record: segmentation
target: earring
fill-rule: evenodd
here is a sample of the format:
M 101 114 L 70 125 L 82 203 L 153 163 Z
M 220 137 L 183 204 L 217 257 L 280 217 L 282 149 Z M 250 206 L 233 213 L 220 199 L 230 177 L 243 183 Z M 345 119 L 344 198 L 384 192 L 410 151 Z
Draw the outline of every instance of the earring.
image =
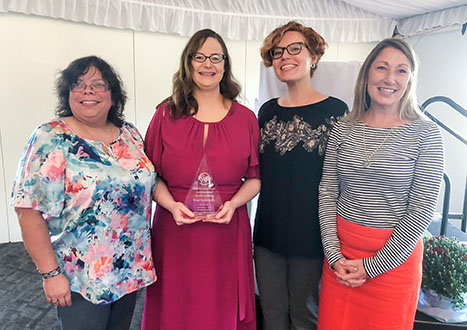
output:
M 311 67 L 312 69 L 316 68 L 316 64 L 314 63 L 312 63 Z

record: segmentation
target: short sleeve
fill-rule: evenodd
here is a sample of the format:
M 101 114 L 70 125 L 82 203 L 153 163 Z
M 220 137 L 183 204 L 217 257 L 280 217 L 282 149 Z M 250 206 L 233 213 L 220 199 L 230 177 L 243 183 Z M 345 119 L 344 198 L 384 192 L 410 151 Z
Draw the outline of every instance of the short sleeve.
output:
M 62 149 L 62 139 L 51 131 L 51 125 L 45 124 L 37 128 L 31 136 L 20 160 L 14 182 L 12 193 L 11 206 L 22 208 L 30 208 L 41 212 L 50 217 L 58 217 L 61 213 L 64 207 L 65 197 L 65 174 L 66 160 L 65 155 Z
M 162 134 L 162 122 L 165 115 L 170 115 L 166 109 L 166 104 L 162 104 L 157 108 L 155 113 L 149 125 L 146 133 L 144 142 L 145 150 L 146 154 L 153 164 L 155 168 L 158 175 L 162 176 L 161 169 L 161 160 L 163 151 Z
M 133 138 L 140 143 L 143 144 L 143 139 L 140 133 L 136 127 L 131 123 L 129 122 L 125 122 L 124 125 Z
M 259 161 L 258 147 L 259 137 L 259 128 L 257 119 L 253 112 L 250 111 L 250 115 L 248 119 L 249 130 L 250 140 L 250 153 L 247 174 L 246 172 L 245 178 L 260 178 Z

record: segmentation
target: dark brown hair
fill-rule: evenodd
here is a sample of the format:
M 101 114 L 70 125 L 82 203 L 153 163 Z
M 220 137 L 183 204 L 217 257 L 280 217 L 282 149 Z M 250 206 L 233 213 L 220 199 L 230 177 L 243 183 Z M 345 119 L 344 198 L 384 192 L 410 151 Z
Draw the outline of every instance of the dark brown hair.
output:
M 91 67 L 95 67 L 101 74 L 103 79 L 109 84 L 111 95 L 112 104 L 108 114 L 107 120 L 120 128 L 124 121 L 124 117 L 123 112 L 127 97 L 121 78 L 115 70 L 105 61 L 101 58 L 96 56 L 87 56 L 75 60 L 69 64 L 67 68 L 60 72 L 55 84 L 58 97 L 58 104 L 55 113 L 58 117 L 65 117 L 73 115 L 69 104 L 69 97 L 71 86 L 79 80 L 79 78 L 87 73 Z
M 233 100 L 237 97 L 241 90 L 240 86 L 234 79 L 231 68 L 231 60 L 226 46 L 221 36 L 212 30 L 208 29 L 204 29 L 195 33 L 189 40 L 182 53 L 179 70 L 173 75 L 173 88 L 172 95 L 163 101 L 158 107 L 163 103 L 168 102 L 167 107 L 170 111 L 171 116 L 175 119 L 182 117 L 196 114 L 198 110 L 198 104 L 192 93 L 196 86 L 193 77 L 193 69 L 190 55 L 198 50 L 208 38 L 215 38 L 220 44 L 226 57 L 224 61 L 224 74 L 220 84 L 220 92 L 224 98 Z

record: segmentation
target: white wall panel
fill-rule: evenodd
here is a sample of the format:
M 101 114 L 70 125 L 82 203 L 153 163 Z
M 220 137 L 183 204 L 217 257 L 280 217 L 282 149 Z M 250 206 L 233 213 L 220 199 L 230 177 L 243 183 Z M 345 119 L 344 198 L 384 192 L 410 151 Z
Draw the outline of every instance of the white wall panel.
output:
M 188 38 L 173 35 L 158 33 L 140 32 L 136 32 L 134 36 L 135 85 L 136 87 L 136 124 L 142 135 L 144 136 L 150 121 L 154 113 L 156 106 L 172 93 L 172 78 L 179 66 L 179 60 Z
M 256 105 L 256 100 L 258 96 L 259 86 L 260 68 L 260 64 L 262 61 L 260 54 L 260 49 L 262 45 L 263 41 L 248 41 L 246 45 L 245 76 L 245 83 L 243 91 L 246 99 L 245 105 L 251 109 L 257 112 Z
M 56 99 L 54 92 L 54 82 L 57 71 L 63 69 L 73 60 L 82 56 L 97 54 L 111 63 L 122 76 L 128 89 L 130 101 L 126 109 L 126 114 L 129 120 L 134 120 L 132 31 L 110 29 L 88 25 L 17 14 L 0 14 L 0 45 L 2 45 L 0 53 L 0 99 L 2 100 L 0 129 L 2 133 L 2 144 L 4 160 L 5 185 L 0 188 L 4 190 L 0 196 L 0 203 L 3 203 L 2 194 L 9 196 L 18 161 L 25 145 L 31 133 L 36 126 L 53 118 Z M 21 241 L 20 231 L 13 208 L 8 206 L 9 232 L 11 241 Z M 0 218 L 2 225 L 8 219 L 2 211 Z
M 4 171 L 3 166 L 4 158 L 3 160 L 2 139 L 2 133 L 0 129 L 0 242 L 9 242 L 9 222 L 7 210 L 9 197 L 6 193 L 9 185 L 6 186 L 7 189 L 5 189 Z
M 409 40 L 415 50 L 420 60 L 420 70 L 418 78 L 418 102 L 422 103 L 429 98 L 436 96 L 447 96 L 467 110 L 467 36 L 461 34 L 461 27 L 435 33 L 411 38 Z M 451 213 L 462 213 L 466 180 L 467 154 L 465 145 L 447 133 L 442 129 L 445 146 L 445 170 L 452 180 L 451 195 Z M 434 103 L 426 107 L 430 112 L 465 138 L 467 137 L 467 120 L 450 107 L 442 103 Z M 438 209 L 440 209 L 442 200 L 438 201 Z
M 1 138 L 0 149 L 3 160 L 0 165 L 0 242 L 22 240 L 14 209 L 8 206 L 11 187 L 20 155 L 32 131 L 36 126 L 53 118 L 56 99 L 54 88 L 56 73 L 78 57 L 94 54 L 102 57 L 114 66 L 121 75 L 127 89 L 129 98 L 125 112 L 127 120 L 135 123 L 143 135 L 154 112 L 154 107 L 172 92 L 172 76 L 178 68 L 181 53 L 189 38 L 176 35 L 113 29 L 54 19 L 0 12 L 0 75 L 0 98 L 2 102 L 0 128 Z M 410 39 L 421 59 L 420 84 L 419 93 L 422 100 L 434 95 L 449 95 L 465 107 L 467 102 L 465 90 L 467 75 L 467 44 L 458 30 L 453 30 Z M 254 110 L 259 88 L 260 59 L 259 50 L 263 41 L 237 41 L 225 40 L 232 58 L 233 73 L 242 86 L 241 103 Z M 322 61 L 363 61 L 375 43 L 330 43 Z M 461 155 L 462 159 L 456 162 L 448 161 L 448 171 L 454 173 L 454 189 L 462 192 L 465 181 L 465 165 L 467 154 L 451 146 L 451 141 L 446 137 L 447 154 Z M 466 132 L 466 124 L 455 117 L 447 120 L 461 132 Z M 453 201 L 454 209 L 459 209 L 461 196 L 457 193 Z M 436 110 L 444 117 L 444 110 Z

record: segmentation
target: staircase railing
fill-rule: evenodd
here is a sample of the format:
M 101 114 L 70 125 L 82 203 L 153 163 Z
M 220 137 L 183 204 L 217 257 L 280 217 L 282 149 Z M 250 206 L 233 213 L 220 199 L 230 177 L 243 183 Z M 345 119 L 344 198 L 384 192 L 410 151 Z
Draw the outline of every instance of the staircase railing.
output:
M 447 173 L 444 173 L 443 178 L 445 185 L 443 200 L 442 218 L 441 223 L 440 235 L 446 235 L 449 219 L 461 219 L 461 230 L 466 233 L 467 221 L 466 217 L 467 211 L 467 178 L 464 192 L 463 213 L 449 213 L 451 192 L 451 181 Z M 450 106 L 466 118 L 467 118 L 467 110 L 448 97 L 440 96 L 436 96 L 426 100 L 420 107 L 426 116 L 436 123 L 447 132 L 465 145 L 467 146 L 467 141 L 463 137 L 426 110 L 426 107 L 431 104 L 437 102 L 441 102 Z

